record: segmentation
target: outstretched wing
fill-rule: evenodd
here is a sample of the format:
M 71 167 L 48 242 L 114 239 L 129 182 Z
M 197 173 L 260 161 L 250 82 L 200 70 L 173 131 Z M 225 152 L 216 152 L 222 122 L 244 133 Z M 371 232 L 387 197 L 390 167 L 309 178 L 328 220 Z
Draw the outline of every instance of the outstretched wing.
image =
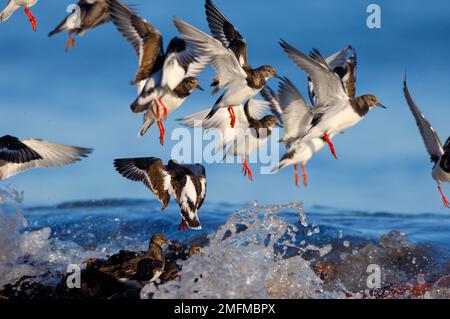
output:
M 293 83 L 288 78 L 283 78 L 279 88 L 279 97 L 280 105 L 283 111 L 283 121 L 285 130 L 285 134 L 282 140 L 286 143 L 290 143 L 294 139 L 305 135 L 311 127 L 311 125 L 313 118 L 313 114 L 311 109 Z
M 114 165 L 117 171 L 124 177 L 130 180 L 144 183 L 156 196 L 163 205 L 163 209 L 167 208 L 170 198 L 171 188 L 170 184 L 165 181 L 167 173 L 161 159 L 151 157 L 149 158 L 140 158 L 118 159 L 114 160 Z
M 247 75 L 239 63 L 233 51 L 223 46 L 222 43 L 203 32 L 183 21 L 177 18 L 174 18 L 174 23 L 178 30 L 182 35 L 186 42 L 192 44 L 199 53 L 203 56 L 211 58 L 211 63 L 217 73 L 218 89 L 221 89 L 233 80 L 238 79 L 246 79 Z
M 270 106 L 270 108 L 272 112 L 277 118 L 280 123 L 283 123 L 283 109 L 281 108 L 278 94 L 274 91 L 266 84 L 263 88 L 260 93 L 264 100 L 268 102 Z
M 43 159 L 38 153 L 23 143 L 17 138 L 12 136 L 8 135 L 0 138 L 0 160 L 10 163 L 20 164 L 29 162 L 33 160 Z
M 211 0 L 206 0 L 205 7 L 208 24 L 212 34 L 214 38 L 218 40 L 226 47 L 232 50 L 236 56 L 241 66 L 243 67 L 248 65 L 247 56 L 247 44 L 244 38 L 234 26 Z
M 354 49 L 349 45 L 348 47 L 342 50 L 337 52 L 325 59 L 326 64 L 340 77 L 343 84 L 346 92 L 349 97 L 355 97 L 356 67 L 356 53 Z M 314 85 L 311 79 L 312 78 L 308 78 L 308 90 L 310 101 L 314 106 L 317 102 L 316 94 L 314 90 Z M 353 53 L 351 57 L 349 57 L 349 53 Z M 310 57 L 315 58 L 314 53 Z
M 406 78 L 405 77 L 404 84 L 404 94 L 410 109 L 415 119 L 420 132 L 428 152 L 431 157 L 431 160 L 436 163 L 439 159 L 444 153 L 444 148 L 443 150 L 442 144 L 436 132 L 414 101 L 409 91 Z
M 237 134 L 240 130 L 245 130 L 250 126 L 246 116 L 242 105 L 233 107 L 236 117 L 236 123 L 234 128 L 230 128 L 230 115 L 227 109 L 223 108 L 219 109 L 215 115 L 215 116 L 205 120 L 206 115 L 210 112 L 210 109 L 204 110 L 186 117 L 178 120 L 185 126 L 190 127 L 201 127 L 208 130 L 219 130 L 221 139 L 216 148 L 219 150 L 223 148 L 236 138 Z M 248 104 L 248 109 L 251 117 L 257 119 L 262 118 L 270 109 L 270 104 L 263 100 L 251 99 Z
M 209 63 L 209 58 L 200 55 L 191 44 L 180 38 L 174 38 L 169 45 L 168 51 L 165 60 L 162 74 L 161 87 L 169 87 L 169 89 L 173 90 L 187 77 L 197 77 Z
M 107 0 L 109 6 L 111 19 L 116 26 L 118 30 L 127 41 L 132 45 L 135 50 L 139 60 L 139 67 L 133 84 L 137 84 L 149 77 L 157 59 L 162 53 L 162 37 L 159 31 L 137 15 L 133 10 L 120 2 L 120 0 Z
M 349 98 L 346 93 L 342 82 L 339 76 L 335 72 L 330 69 L 325 60 L 318 51 L 313 51 L 314 58 L 309 57 L 304 54 L 284 41 L 279 43 L 288 55 L 312 80 L 317 97 L 317 103 L 314 109 L 315 113 L 319 114 L 323 114 L 329 111 L 338 105 L 343 103 L 335 103 L 340 100 L 345 100 Z
M 7 163 L 6 165 L 0 167 L 0 180 L 2 180 L 33 168 L 54 167 L 64 166 L 81 160 L 81 158 L 85 157 L 92 152 L 92 149 L 78 147 L 60 144 L 58 144 L 36 139 L 29 139 L 20 141 L 28 148 L 32 150 L 32 152 L 27 154 L 28 158 L 22 156 L 12 156 L 12 158 L 16 157 L 19 161 Z M 16 152 L 17 155 L 24 150 Z M 11 154 L 7 155 L 11 158 Z M 22 160 L 27 159 L 26 162 Z

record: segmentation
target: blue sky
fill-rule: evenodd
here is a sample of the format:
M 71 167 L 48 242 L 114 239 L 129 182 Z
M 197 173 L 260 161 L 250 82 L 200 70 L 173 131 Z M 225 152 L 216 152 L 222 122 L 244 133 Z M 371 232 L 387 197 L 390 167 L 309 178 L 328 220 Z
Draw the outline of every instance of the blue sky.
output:
M 448 122 L 450 115 L 450 62 L 450 19 L 450 2 L 431 0 L 427 2 L 400 0 L 377 1 L 382 11 L 382 29 L 370 30 L 366 25 L 368 1 L 355 0 L 277 1 L 216 1 L 218 5 L 245 36 L 249 45 L 249 58 L 252 65 L 270 64 L 275 66 L 279 74 L 289 77 L 306 96 L 305 76 L 285 55 L 276 42 L 282 38 L 303 51 L 318 48 L 326 56 L 350 44 L 357 49 L 359 61 L 357 94 L 374 93 L 389 110 L 374 110 L 358 125 L 334 140 L 339 160 L 334 161 L 326 148 L 307 165 L 311 184 L 306 188 L 294 188 L 292 168 L 275 175 L 257 176 L 252 184 L 240 174 L 240 165 L 208 165 L 208 201 L 240 203 L 258 200 L 263 203 L 280 203 L 303 200 L 308 206 L 323 205 L 362 210 L 404 212 L 435 212 L 444 211 L 434 182 L 431 177 L 431 166 L 413 119 L 403 98 L 402 83 L 404 72 L 408 70 L 410 89 L 415 99 L 444 140 L 450 133 Z M 32 10 L 38 20 L 38 33 L 32 31 L 23 12 L 17 12 L 9 21 L 0 25 L 0 121 L 1 135 L 10 134 L 22 137 L 37 137 L 58 142 L 95 148 L 95 153 L 80 164 L 53 170 L 37 170 L 14 177 L 5 183 L 25 191 L 27 203 L 48 204 L 69 200 L 119 197 L 144 198 L 151 196 L 144 186 L 127 181 L 113 170 L 112 159 L 123 157 L 156 156 L 168 160 L 174 142 L 168 141 L 163 148 L 158 143 L 158 132 L 153 128 L 145 138 L 139 140 L 136 135 L 142 119 L 128 111 L 129 104 L 135 97 L 135 88 L 129 87 L 127 82 L 134 77 L 137 61 L 131 46 L 120 36 L 112 24 L 105 25 L 77 39 L 75 51 L 64 53 L 65 34 L 49 39 L 46 34 L 61 20 L 70 1 L 39 1 Z M 170 18 L 175 15 L 206 31 L 207 27 L 202 1 L 163 0 L 141 1 L 135 0 L 137 12 L 162 31 L 167 43 L 176 33 Z M 197 92 L 166 122 L 169 130 L 177 126 L 175 119 L 211 106 L 215 99 L 206 92 Z M 205 88 L 214 73 L 209 68 L 199 77 Z M 444 189 L 450 197 L 448 184 Z

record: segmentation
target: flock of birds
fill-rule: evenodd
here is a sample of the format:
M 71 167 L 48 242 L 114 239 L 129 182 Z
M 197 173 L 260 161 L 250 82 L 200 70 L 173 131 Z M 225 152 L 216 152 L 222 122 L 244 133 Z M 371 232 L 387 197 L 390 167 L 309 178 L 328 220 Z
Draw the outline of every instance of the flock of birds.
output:
M 304 185 L 309 184 L 305 166 L 310 159 L 327 144 L 333 156 L 337 158 L 332 138 L 357 124 L 375 107 L 385 108 L 374 95 L 356 95 L 357 56 L 355 49 L 349 46 L 325 59 L 317 49 L 307 55 L 283 40 L 279 43 L 288 56 L 308 77 L 309 104 L 290 80 L 277 74 L 274 67 L 267 65 L 254 68 L 250 65 L 247 56 L 247 42 L 237 29 L 211 0 L 205 0 L 205 10 L 211 36 L 175 16 L 173 21 L 180 35 L 172 39 L 164 51 L 162 34 L 132 9 L 118 0 L 80 0 L 77 8 L 62 21 L 49 35 L 54 35 L 66 31 L 70 34 L 64 48 L 76 47 L 73 35 L 82 35 L 87 31 L 111 20 L 120 33 L 133 47 L 138 57 L 138 69 L 132 84 L 137 86 L 138 94 L 130 107 L 132 112 L 143 115 L 143 124 L 138 135 L 143 136 L 157 122 L 160 144 L 164 144 L 165 131 L 164 123 L 168 116 L 180 107 L 195 89 L 203 90 L 197 77 L 209 64 L 215 69 L 216 75 L 211 84 L 214 94 L 221 92 L 220 96 L 211 108 L 178 120 L 185 126 L 219 130 L 222 137 L 216 148 L 225 150 L 225 159 L 232 157 L 243 157 L 243 173 L 252 181 L 253 175 L 247 161 L 248 156 L 266 143 L 275 127 L 284 127 L 284 135 L 280 141 L 286 145 L 286 152 L 272 172 L 293 165 L 296 185 L 300 184 L 299 165 L 302 172 Z M 117 171 L 127 179 L 144 183 L 156 196 L 166 208 L 172 195 L 181 208 L 181 228 L 200 229 L 201 225 L 198 214 L 206 195 L 206 179 L 205 168 L 201 165 L 182 165 L 172 160 L 166 165 L 158 158 L 115 159 L 114 164 Z M 75 162 L 88 155 L 93 150 L 56 144 L 40 140 L 20 140 L 11 136 L 5 136 L 0 139 L 0 181 L 30 168 L 62 166 Z M 404 93 L 434 165 L 432 175 L 436 181 L 445 207 L 450 206 L 442 190 L 441 183 L 450 182 L 450 137 L 443 146 L 436 133 L 412 99 L 405 78 Z M 30 9 L 38 0 L 11 0 L 0 16 L 0 21 L 4 21 L 22 6 L 35 31 L 38 24 Z M 266 82 L 271 78 L 279 79 L 279 86 L 277 91 L 270 88 Z M 263 99 L 255 98 L 259 94 Z

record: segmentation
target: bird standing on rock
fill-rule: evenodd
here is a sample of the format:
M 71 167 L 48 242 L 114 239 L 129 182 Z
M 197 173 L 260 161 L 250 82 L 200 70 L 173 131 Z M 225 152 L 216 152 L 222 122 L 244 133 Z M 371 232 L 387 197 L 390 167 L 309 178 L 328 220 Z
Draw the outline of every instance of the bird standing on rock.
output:
M 164 271 L 166 257 L 163 248 L 171 243 L 164 235 L 155 235 L 151 238 L 147 252 L 140 254 L 126 262 L 125 263 L 116 265 L 103 267 L 99 268 L 99 271 L 113 277 L 118 281 L 128 286 L 135 288 L 141 288 L 149 282 L 155 282 L 161 275 Z

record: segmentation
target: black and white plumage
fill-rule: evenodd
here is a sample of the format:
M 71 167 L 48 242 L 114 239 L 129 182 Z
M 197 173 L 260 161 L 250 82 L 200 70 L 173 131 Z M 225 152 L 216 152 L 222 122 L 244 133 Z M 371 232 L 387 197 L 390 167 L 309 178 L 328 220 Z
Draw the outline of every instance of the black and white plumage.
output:
M 154 123 L 158 122 L 160 129 L 161 145 L 163 141 L 164 132 L 161 132 L 161 128 L 165 131 L 162 122 L 166 119 L 168 115 L 175 111 L 182 105 L 195 89 L 203 90 L 197 78 L 208 64 L 209 59 L 199 56 L 192 47 L 188 46 L 185 41 L 179 38 L 173 38 L 170 43 L 164 58 L 164 63 L 160 73 L 160 78 L 147 81 L 146 85 L 138 97 L 131 106 L 131 110 L 136 113 L 140 113 L 145 112 L 144 119 L 144 123 L 138 135 L 143 136 Z
M 181 209 L 182 222 L 179 226 L 182 228 L 186 226 L 191 229 L 200 230 L 201 226 L 198 215 L 198 211 L 202 206 L 206 196 L 206 186 L 207 186 L 205 169 L 201 164 L 190 165 L 179 164 L 171 159 L 166 166 L 159 158 L 150 157 L 145 158 L 115 159 L 114 164 L 117 171 L 124 177 L 130 180 L 144 183 L 156 196 L 163 206 L 162 211 L 168 206 L 168 204 L 172 195 Z
M 122 35 L 133 47 L 138 57 L 139 66 L 134 80 L 132 84 L 141 86 L 145 84 L 152 74 L 157 74 L 157 69 L 162 68 L 163 59 L 163 39 L 159 31 L 145 20 L 140 17 L 129 7 L 125 5 L 119 0 L 106 0 L 109 7 L 111 20 Z
M 229 49 L 234 52 L 238 61 L 242 67 L 249 67 L 247 57 L 247 43 L 245 39 L 241 34 L 228 19 L 220 10 L 211 0 L 206 0 L 205 5 L 205 11 L 207 18 L 207 20 L 211 33 L 215 39 L 219 40 L 223 45 Z
M 317 101 L 313 108 L 314 116 L 313 125 L 303 138 L 303 142 L 311 139 L 320 137 L 324 138 L 330 147 L 334 157 L 336 158 L 334 147 L 331 142 L 331 138 L 340 133 L 352 127 L 361 121 L 369 112 L 372 107 L 378 107 L 385 108 L 374 95 L 365 95 L 357 97 L 350 97 L 339 75 L 332 70 L 318 50 L 313 50 L 313 58 L 304 54 L 284 41 L 279 43 L 295 64 L 305 72 L 311 79 L 313 83 Z
M 220 141 L 216 147 L 217 151 L 222 149 L 225 153 L 224 160 L 231 158 L 240 156 L 243 160 L 243 171 L 252 181 L 253 175 L 247 161 L 250 154 L 264 146 L 268 141 L 271 135 L 273 128 L 280 125 L 276 116 L 272 114 L 265 115 L 270 109 L 269 104 L 262 100 L 252 99 L 243 106 L 233 106 L 236 118 L 236 122 L 234 127 L 230 128 L 228 120 L 228 113 L 226 109 L 220 109 L 214 117 L 204 120 L 205 116 L 208 114 L 209 110 L 205 110 L 186 117 L 180 120 L 183 125 L 190 127 L 201 127 L 208 130 L 218 130 L 220 134 Z M 228 150 L 225 149 L 229 146 Z
M 53 143 L 37 139 L 27 139 L 21 140 L 12 136 L 7 135 L 0 138 L 0 180 L 3 180 L 25 171 L 35 168 L 54 167 L 63 166 L 77 162 L 92 152 L 92 149 L 71 146 Z
M 443 147 L 442 144 L 436 132 L 419 108 L 413 99 L 409 91 L 406 78 L 405 76 L 403 89 L 407 103 L 415 119 L 425 145 L 427 150 L 434 165 L 432 172 L 433 179 L 437 182 L 439 191 L 441 195 L 445 207 L 450 208 L 449 202 L 443 193 L 441 184 L 445 182 L 450 183 L 450 136 Z
M 260 92 L 269 78 L 278 77 L 273 67 L 265 65 L 255 69 L 251 68 L 246 61 L 246 43 L 242 36 L 217 8 L 214 5 L 214 10 L 208 10 L 208 7 L 213 5 L 211 1 L 207 1 L 207 16 L 214 34 L 219 40 L 210 36 L 178 18 L 174 18 L 175 25 L 185 41 L 195 47 L 195 49 L 203 55 L 211 58 L 211 63 L 217 74 L 213 83 L 215 87 L 213 94 L 223 89 L 224 93 L 216 102 L 207 116 L 207 119 L 215 115 L 220 108 L 228 108 L 231 119 L 231 126 L 233 127 L 235 123 L 235 117 L 232 111 L 232 106 L 243 105 Z M 236 46 L 231 44 L 239 42 Z
M 52 31 L 49 34 L 50 37 L 65 31 L 69 31 L 69 37 L 65 45 L 66 52 L 70 47 L 75 48 L 75 42 L 73 38 L 73 34 L 80 36 L 84 35 L 85 32 L 110 21 L 109 8 L 106 0 L 80 0 L 72 12 L 64 18 L 62 22 Z
M 307 187 L 308 179 L 305 167 L 309 160 L 319 151 L 324 147 L 325 143 L 324 138 L 314 138 L 307 141 L 302 141 L 302 138 L 312 126 L 313 116 L 312 108 L 308 104 L 292 82 L 288 78 L 283 78 L 280 83 L 278 93 L 266 86 L 262 92 L 263 97 L 271 104 L 274 111 L 278 113 L 284 127 L 285 133 L 280 142 L 286 143 L 286 151 L 278 164 L 271 170 L 274 172 L 290 165 L 294 165 L 295 175 L 295 182 L 298 187 L 299 181 L 298 165 L 300 165 L 303 173 L 303 184 Z
M 124 5 L 118 0 L 108 0 L 112 20 L 122 34 L 135 49 L 139 58 L 139 69 L 134 84 L 138 84 L 138 97 L 131 105 L 131 111 L 135 113 L 145 113 L 144 122 L 138 135 L 143 136 L 152 125 L 157 121 L 160 132 L 160 143 L 164 144 L 165 129 L 163 122 L 169 114 L 179 108 L 195 89 L 202 89 L 197 77 L 208 64 L 209 59 L 203 57 L 190 45 L 182 39 L 176 37 L 171 40 L 165 53 L 163 47 L 163 36 L 145 20 L 140 17 L 131 9 Z

